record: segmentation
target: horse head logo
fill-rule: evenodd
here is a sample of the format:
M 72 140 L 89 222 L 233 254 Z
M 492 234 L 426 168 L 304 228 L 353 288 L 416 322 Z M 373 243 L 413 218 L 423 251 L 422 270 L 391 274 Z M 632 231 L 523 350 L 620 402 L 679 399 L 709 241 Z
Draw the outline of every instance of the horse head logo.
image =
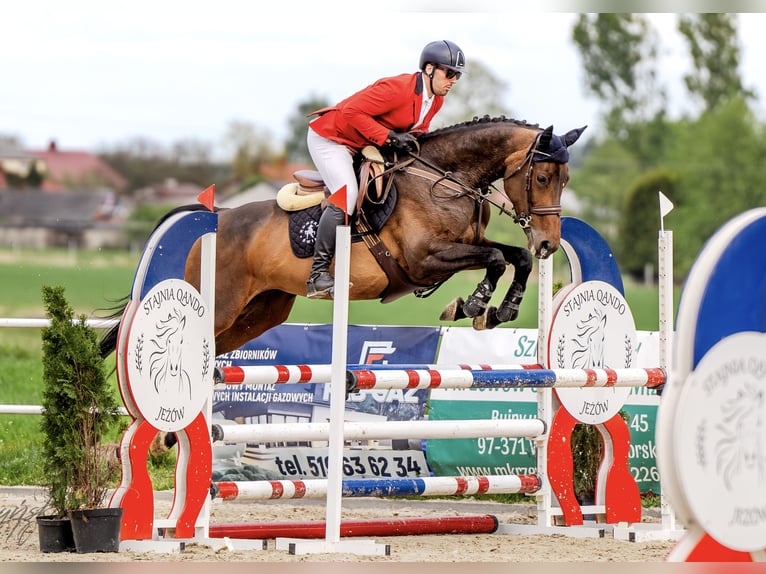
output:
M 150 354 L 150 375 L 155 391 L 160 395 L 188 394 L 191 399 L 191 384 L 189 375 L 182 365 L 183 334 L 186 323 L 186 318 L 179 310 L 174 308 L 167 318 L 159 321 L 156 325 L 156 336 L 150 340 L 156 349 Z
M 604 355 L 605 343 L 605 331 L 607 316 L 600 310 L 595 308 L 594 312 L 589 313 L 587 318 L 577 322 L 576 338 L 571 339 L 576 348 L 572 354 L 572 367 L 581 369 L 592 368 L 606 368 Z
M 723 418 L 717 426 L 723 437 L 715 445 L 717 469 L 729 491 L 735 490 L 735 482 L 741 488 L 754 488 L 763 483 L 766 473 L 766 455 L 763 442 L 764 422 L 761 415 L 764 398 L 763 391 L 746 384 L 734 397 L 724 402 L 721 408 Z

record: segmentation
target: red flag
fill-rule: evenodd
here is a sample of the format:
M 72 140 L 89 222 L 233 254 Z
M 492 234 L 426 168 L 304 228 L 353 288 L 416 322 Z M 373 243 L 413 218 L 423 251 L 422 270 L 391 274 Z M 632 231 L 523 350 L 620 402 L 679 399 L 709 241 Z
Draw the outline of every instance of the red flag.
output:
M 215 212 L 214 206 L 215 184 L 213 184 L 200 193 L 197 197 L 198 202 L 202 204 L 206 207 L 212 212 Z
M 328 197 L 327 201 L 332 204 L 340 208 L 346 215 L 346 224 L 348 224 L 347 194 L 347 189 L 346 185 L 344 185 Z

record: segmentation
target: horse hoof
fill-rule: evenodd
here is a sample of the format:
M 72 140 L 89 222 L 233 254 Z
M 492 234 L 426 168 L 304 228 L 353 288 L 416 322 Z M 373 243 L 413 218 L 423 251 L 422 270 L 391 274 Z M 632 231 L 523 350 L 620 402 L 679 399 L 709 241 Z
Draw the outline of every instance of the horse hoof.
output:
M 490 313 L 494 311 L 494 307 L 490 307 L 486 309 L 485 308 L 485 312 L 473 318 L 472 326 L 474 330 L 486 330 L 490 328 L 489 321 Z
M 464 301 L 461 297 L 457 297 L 447 305 L 442 312 L 439 318 L 442 321 L 455 321 L 467 317 L 462 312 Z
M 497 309 L 494 307 L 488 307 L 486 312 L 474 318 L 473 323 L 473 328 L 476 330 L 490 330 L 495 328 L 501 324 L 497 316 Z
M 152 456 L 159 456 L 163 454 L 169 450 L 165 443 L 165 439 L 166 433 L 162 432 L 158 432 L 155 436 L 152 442 L 149 447 L 149 451 Z

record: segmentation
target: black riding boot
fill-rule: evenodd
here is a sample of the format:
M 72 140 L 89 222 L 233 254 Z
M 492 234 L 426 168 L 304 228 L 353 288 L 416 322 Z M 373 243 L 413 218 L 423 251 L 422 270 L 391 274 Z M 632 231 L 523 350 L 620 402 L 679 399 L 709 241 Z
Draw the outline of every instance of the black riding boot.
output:
M 345 223 L 345 213 L 339 208 L 330 203 L 321 215 L 317 230 L 313 262 L 309 278 L 307 282 L 307 298 L 321 298 L 331 296 L 331 291 L 334 286 L 334 280 L 328 271 L 335 252 L 336 242 L 336 227 Z

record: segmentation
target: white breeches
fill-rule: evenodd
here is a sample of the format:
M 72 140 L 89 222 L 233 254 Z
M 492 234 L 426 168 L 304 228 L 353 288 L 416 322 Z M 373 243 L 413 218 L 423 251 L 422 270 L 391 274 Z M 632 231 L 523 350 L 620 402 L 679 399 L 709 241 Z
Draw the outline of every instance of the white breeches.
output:
M 309 125 L 307 140 L 307 146 L 314 164 L 331 193 L 334 193 L 346 185 L 347 211 L 350 216 L 354 212 L 359 192 L 357 178 L 353 165 L 353 154 L 347 147 L 319 135 Z

